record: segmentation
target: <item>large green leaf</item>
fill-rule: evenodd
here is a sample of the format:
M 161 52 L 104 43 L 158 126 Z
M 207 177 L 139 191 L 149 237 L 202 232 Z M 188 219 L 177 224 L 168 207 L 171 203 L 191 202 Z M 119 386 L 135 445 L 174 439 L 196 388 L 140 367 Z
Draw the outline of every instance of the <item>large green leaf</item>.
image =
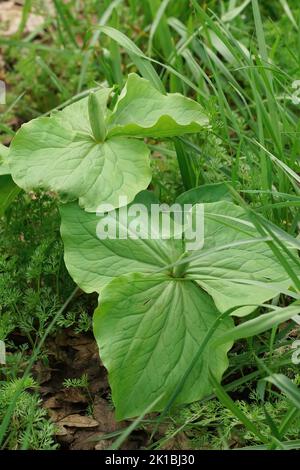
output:
M 195 279 L 213 298 L 220 312 L 243 305 L 249 305 L 249 307 L 240 308 L 235 311 L 234 315 L 245 315 L 254 310 L 255 306 L 273 298 L 279 293 L 285 291 L 291 284 L 290 278 L 271 250 L 265 242 L 260 241 L 261 236 L 246 216 L 244 210 L 230 202 L 222 201 L 217 203 L 205 204 L 204 231 L 204 247 L 199 253 L 190 252 L 192 259 L 186 271 L 186 276 Z M 295 266 L 296 271 L 300 272 L 300 266 Z
M 175 262 L 180 256 L 182 252 L 180 241 L 155 239 L 113 239 L 99 240 L 97 233 L 97 227 L 102 218 L 93 214 L 89 214 L 79 208 L 76 203 L 64 205 L 60 209 L 62 218 L 61 233 L 65 247 L 65 263 L 75 282 L 86 292 L 98 292 L 115 277 L 130 272 L 154 273 Z M 134 203 L 142 203 L 146 206 L 158 202 L 148 195 L 152 194 L 145 191 L 135 198 Z M 122 225 L 118 218 L 118 228 Z M 108 213 L 105 218 L 111 217 Z
M 156 275 L 131 274 L 114 279 L 103 291 L 100 300 L 100 305 L 94 314 L 94 333 L 99 346 L 102 360 L 109 372 L 109 377 L 117 418 L 122 419 L 139 415 L 154 399 L 164 394 L 154 410 L 161 410 L 168 402 L 172 393 L 188 369 L 208 331 L 215 321 L 219 314 L 210 297 L 192 282 L 186 282 Z M 232 328 L 232 320 L 226 318 L 214 332 L 201 356 L 187 376 L 183 387 L 176 399 L 175 403 L 188 403 L 199 399 L 212 392 L 208 376 L 209 366 L 213 371 L 219 381 L 228 365 L 226 353 L 232 345 L 231 342 L 211 349 L 211 341 Z
M 149 162 L 149 150 L 145 143 L 134 138 L 148 135 L 169 137 L 189 132 L 198 132 L 208 125 L 208 120 L 202 111 L 200 105 L 180 95 L 175 94 L 166 96 L 158 91 L 147 81 L 131 73 L 113 113 L 107 107 L 107 102 L 112 89 L 102 89 L 95 94 L 93 113 L 87 97 L 48 117 L 40 117 L 22 126 L 12 141 L 9 157 L 11 170 L 14 181 L 26 191 L 37 189 L 50 190 L 57 193 L 64 202 L 78 200 L 81 207 L 90 212 L 96 212 L 100 204 L 109 204 L 115 207 L 121 206 L 119 196 L 126 196 L 128 203 L 132 201 L 137 193 L 147 188 L 151 180 L 151 172 Z M 99 134 L 104 136 L 106 140 L 95 138 L 95 123 L 98 119 L 100 130 Z M 103 126 L 108 128 L 107 135 Z M 99 110 L 95 103 L 99 102 Z
M 149 81 L 141 78 L 135 74 L 130 74 L 126 84 L 119 98 L 115 108 L 109 120 L 109 135 L 127 135 L 157 137 L 156 138 L 178 136 L 187 133 L 193 133 L 198 132 L 209 126 L 209 120 L 202 107 L 196 102 L 176 93 L 164 95 L 154 88 Z
M 215 183 L 213 184 L 208 184 L 193 188 L 181 194 L 176 198 L 176 202 L 180 204 L 188 204 L 205 203 L 218 202 L 224 200 L 232 201 L 232 196 L 226 184 L 224 183 Z

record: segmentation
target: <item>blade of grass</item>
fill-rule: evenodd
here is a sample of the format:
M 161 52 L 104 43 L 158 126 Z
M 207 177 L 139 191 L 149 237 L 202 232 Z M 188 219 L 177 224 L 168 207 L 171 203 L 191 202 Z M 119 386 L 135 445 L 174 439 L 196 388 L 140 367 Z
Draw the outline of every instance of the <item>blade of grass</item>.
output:
M 128 426 L 116 440 L 109 449 L 110 450 L 116 450 L 120 448 L 121 446 L 134 430 L 139 426 L 143 419 L 146 414 L 150 413 L 155 406 L 161 399 L 164 395 L 161 395 L 155 399 L 144 411 L 143 413 Z
M 17 35 L 19 37 L 21 37 L 24 32 L 31 10 L 32 6 L 32 0 L 25 0 L 22 10 L 22 14 L 20 23 L 18 28 Z
M 112 27 L 106 26 L 100 26 L 98 29 L 112 39 L 116 41 L 119 45 L 125 49 L 139 70 L 142 76 L 150 81 L 153 85 L 156 88 L 163 93 L 166 93 L 162 82 L 157 73 L 149 61 L 149 60 L 144 54 L 134 43 L 134 42 L 121 32 Z
M 285 308 L 277 308 L 273 311 L 269 313 L 262 314 L 255 318 L 242 323 L 236 326 L 214 341 L 217 346 L 218 345 L 228 341 L 236 341 L 240 339 L 253 337 L 267 331 L 276 325 L 276 326 L 291 319 L 300 313 L 300 304 L 296 302 Z
M 115 8 L 117 8 L 124 0 L 113 0 L 105 11 L 101 17 L 98 22 L 98 27 L 95 31 L 90 42 L 87 50 L 84 55 L 82 62 L 77 89 L 77 95 L 81 92 L 84 82 L 90 60 L 93 53 L 93 50 L 98 40 L 101 33 L 100 27 L 106 25 L 110 18 Z
M 299 389 L 289 378 L 282 374 L 273 374 L 270 376 L 265 378 L 266 381 L 273 384 L 274 385 L 284 393 L 292 404 L 299 410 L 300 410 L 300 391 Z
M 153 39 L 154 39 L 156 32 L 157 34 L 158 40 L 161 48 L 166 59 L 172 54 L 174 46 L 173 47 L 172 37 L 166 20 L 164 14 L 171 0 L 148 0 L 149 4 L 152 14 L 153 20 L 151 25 L 150 30 L 147 55 L 151 56 L 152 54 Z
M 54 5 L 58 16 L 58 20 L 60 21 L 64 28 L 65 33 L 66 32 L 69 39 L 72 45 L 73 44 L 77 49 L 78 45 L 75 36 L 72 30 L 72 26 L 71 25 L 74 20 L 71 16 L 70 12 L 67 5 L 60 0 L 53 0 Z

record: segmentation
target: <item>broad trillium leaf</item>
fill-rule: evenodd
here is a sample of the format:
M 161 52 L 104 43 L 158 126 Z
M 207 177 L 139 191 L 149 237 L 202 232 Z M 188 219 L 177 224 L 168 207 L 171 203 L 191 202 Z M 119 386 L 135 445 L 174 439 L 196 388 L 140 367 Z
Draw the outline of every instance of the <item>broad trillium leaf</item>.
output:
M 248 314 L 255 310 L 255 305 L 263 303 L 273 298 L 290 287 L 292 283 L 288 275 L 266 243 L 260 240 L 261 236 L 248 219 L 243 209 L 230 202 L 222 201 L 204 205 L 204 245 L 197 255 L 194 251 L 190 251 L 191 260 L 186 271 L 186 276 L 195 279 L 213 298 L 218 309 L 222 312 L 243 305 L 247 306 L 235 310 L 232 314 L 240 316 Z M 294 266 L 295 270 L 299 272 L 299 266 Z
M 218 202 L 222 200 L 227 200 L 232 202 L 232 196 L 226 184 L 224 183 L 215 183 L 211 184 L 208 184 L 193 188 L 179 195 L 176 199 L 176 203 L 182 204 L 190 204 L 205 203 Z
M 113 113 L 107 107 L 107 102 L 112 89 L 102 89 L 94 94 L 99 106 L 93 116 L 103 117 L 102 133 L 104 140 L 94 138 L 94 126 L 90 125 L 89 98 L 85 98 L 48 117 L 37 118 L 22 126 L 12 141 L 9 157 L 11 171 L 14 181 L 26 191 L 38 189 L 50 190 L 58 194 L 63 202 L 77 201 L 88 212 L 96 212 L 101 204 L 108 204 L 114 207 L 120 207 L 119 196 L 127 196 L 127 204 L 134 199 L 135 195 L 148 186 L 151 180 L 151 173 L 149 161 L 150 151 L 142 139 L 146 136 L 161 137 L 169 137 L 190 132 L 199 132 L 208 126 L 208 120 L 199 104 L 178 94 L 164 95 L 151 86 L 149 82 L 131 73 Z M 145 92 L 145 98 L 141 100 L 141 91 Z M 107 129 L 106 135 L 103 126 Z
M 188 133 L 195 133 L 209 127 L 209 120 L 202 107 L 196 102 L 177 93 L 163 95 L 146 80 L 135 74 L 130 74 L 113 112 L 108 121 L 109 136 L 124 135 L 154 137 L 156 138 L 178 136 Z
M 61 228 L 61 233 L 65 249 L 64 253 L 66 266 L 76 283 L 86 292 L 98 292 L 115 277 L 130 272 L 154 273 L 175 262 L 180 256 L 182 252 L 182 244 L 180 240 L 143 239 L 111 239 L 99 240 L 97 226 L 103 218 L 94 214 L 89 214 L 79 208 L 75 202 L 60 207 L 62 221 Z M 142 191 L 132 203 L 143 203 L 146 207 L 158 201 L 150 192 Z M 110 213 L 104 218 L 110 218 Z M 125 226 L 125 233 L 129 233 Z M 122 225 L 119 220 L 118 226 Z
M 102 360 L 109 373 L 109 380 L 112 390 L 112 396 L 116 409 L 117 419 L 124 419 L 140 415 L 158 396 L 163 395 L 155 407 L 156 411 L 162 410 L 168 402 L 174 390 L 192 363 L 206 335 L 220 314 L 217 310 L 210 296 L 194 283 L 159 275 L 149 275 L 133 273 L 113 280 L 102 292 L 99 306 L 94 315 L 94 332 L 99 348 Z M 232 346 L 231 341 L 211 349 L 211 342 L 232 328 L 233 324 L 231 318 L 225 318 L 214 331 L 200 358 L 195 363 L 185 380 L 183 387 L 176 399 L 176 404 L 192 402 L 212 393 L 208 371 L 209 367 L 219 381 L 228 366 L 227 352 Z

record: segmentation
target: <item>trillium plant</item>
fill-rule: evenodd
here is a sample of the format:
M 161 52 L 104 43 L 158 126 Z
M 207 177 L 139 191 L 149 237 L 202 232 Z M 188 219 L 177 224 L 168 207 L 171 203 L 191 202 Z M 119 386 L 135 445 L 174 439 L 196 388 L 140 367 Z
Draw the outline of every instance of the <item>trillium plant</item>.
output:
M 35 119 L 22 127 L 13 141 L 11 149 L 11 165 L 14 181 L 25 190 L 40 188 L 57 192 L 63 201 L 78 200 L 80 206 L 89 212 L 95 212 L 100 204 L 110 204 L 117 208 L 120 196 L 126 196 L 130 202 L 140 190 L 146 189 L 151 180 L 149 157 L 150 152 L 143 140 L 144 137 L 162 138 L 176 136 L 188 133 L 198 132 L 208 127 L 208 119 L 199 104 L 178 94 L 164 95 L 157 91 L 145 80 L 131 73 L 113 111 L 108 110 L 107 103 L 112 90 L 105 88 L 83 99 L 48 117 Z
M 154 403 L 153 410 L 159 411 L 165 408 L 174 395 L 174 404 L 189 403 L 212 393 L 210 374 L 219 382 L 228 365 L 227 353 L 233 344 L 228 334 L 235 328 L 232 314 L 240 317 L 252 313 L 257 306 L 286 291 L 291 283 L 288 275 L 243 208 L 233 203 L 224 185 L 212 185 L 206 189 L 199 187 L 182 194 L 175 202 L 179 205 L 190 204 L 191 208 L 187 223 L 168 239 L 158 232 L 157 236 L 132 237 L 128 226 L 124 227 L 121 215 L 122 201 L 126 200 L 129 208 L 135 203 L 147 208 L 140 229 L 145 234 L 153 205 L 159 205 L 153 194 L 146 190 L 151 182 L 150 153 L 145 137 L 159 140 L 209 130 L 209 119 L 199 104 L 178 94 L 161 94 L 146 80 L 131 73 L 114 106 L 108 105 L 113 95 L 113 89 L 103 88 L 51 115 L 35 119 L 21 127 L 12 142 L 7 159 L 14 183 L 26 191 L 40 189 L 53 191 L 60 200 L 61 232 L 65 248 L 65 263 L 75 282 L 87 293 L 99 292 L 99 305 L 94 314 L 94 332 L 102 360 L 108 371 L 117 418 L 122 419 L 140 415 Z M 186 235 L 196 225 L 199 203 L 203 212 L 203 245 L 192 249 Z M 99 223 L 107 223 L 112 211 L 120 237 L 99 237 Z

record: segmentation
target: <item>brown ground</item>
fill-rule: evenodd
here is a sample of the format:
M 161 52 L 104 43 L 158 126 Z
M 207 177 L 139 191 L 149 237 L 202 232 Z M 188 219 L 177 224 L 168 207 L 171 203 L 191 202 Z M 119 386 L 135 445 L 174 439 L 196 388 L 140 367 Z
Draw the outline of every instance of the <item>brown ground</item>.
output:
M 99 450 L 109 448 L 116 438 L 100 440 L 102 436 L 119 430 L 125 427 L 130 423 L 115 421 L 113 408 L 109 399 L 109 388 L 105 369 L 100 362 L 96 343 L 90 334 L 82 334 L 78 335 L 71 330 L 63 330 L 53 338 L 49 339 L 47 343 L 47 348 L 49 355 L 49 367 L 39 361 L 33 370 L 33 374 L 41 385 L 40 391 L 45 407 L 48 411 L 51 420 L 57 424 L 57 439 L 62 449 Z M 146 445 L 147 434 L 142 431 L 133 434 L 121 448 L 127 449 L 136 449 Z M 83 374 L 87 374 L 89 386 L 88 390 L 80 388 L 66 388 L 63 384 L 64 378 L 80 378 Z

